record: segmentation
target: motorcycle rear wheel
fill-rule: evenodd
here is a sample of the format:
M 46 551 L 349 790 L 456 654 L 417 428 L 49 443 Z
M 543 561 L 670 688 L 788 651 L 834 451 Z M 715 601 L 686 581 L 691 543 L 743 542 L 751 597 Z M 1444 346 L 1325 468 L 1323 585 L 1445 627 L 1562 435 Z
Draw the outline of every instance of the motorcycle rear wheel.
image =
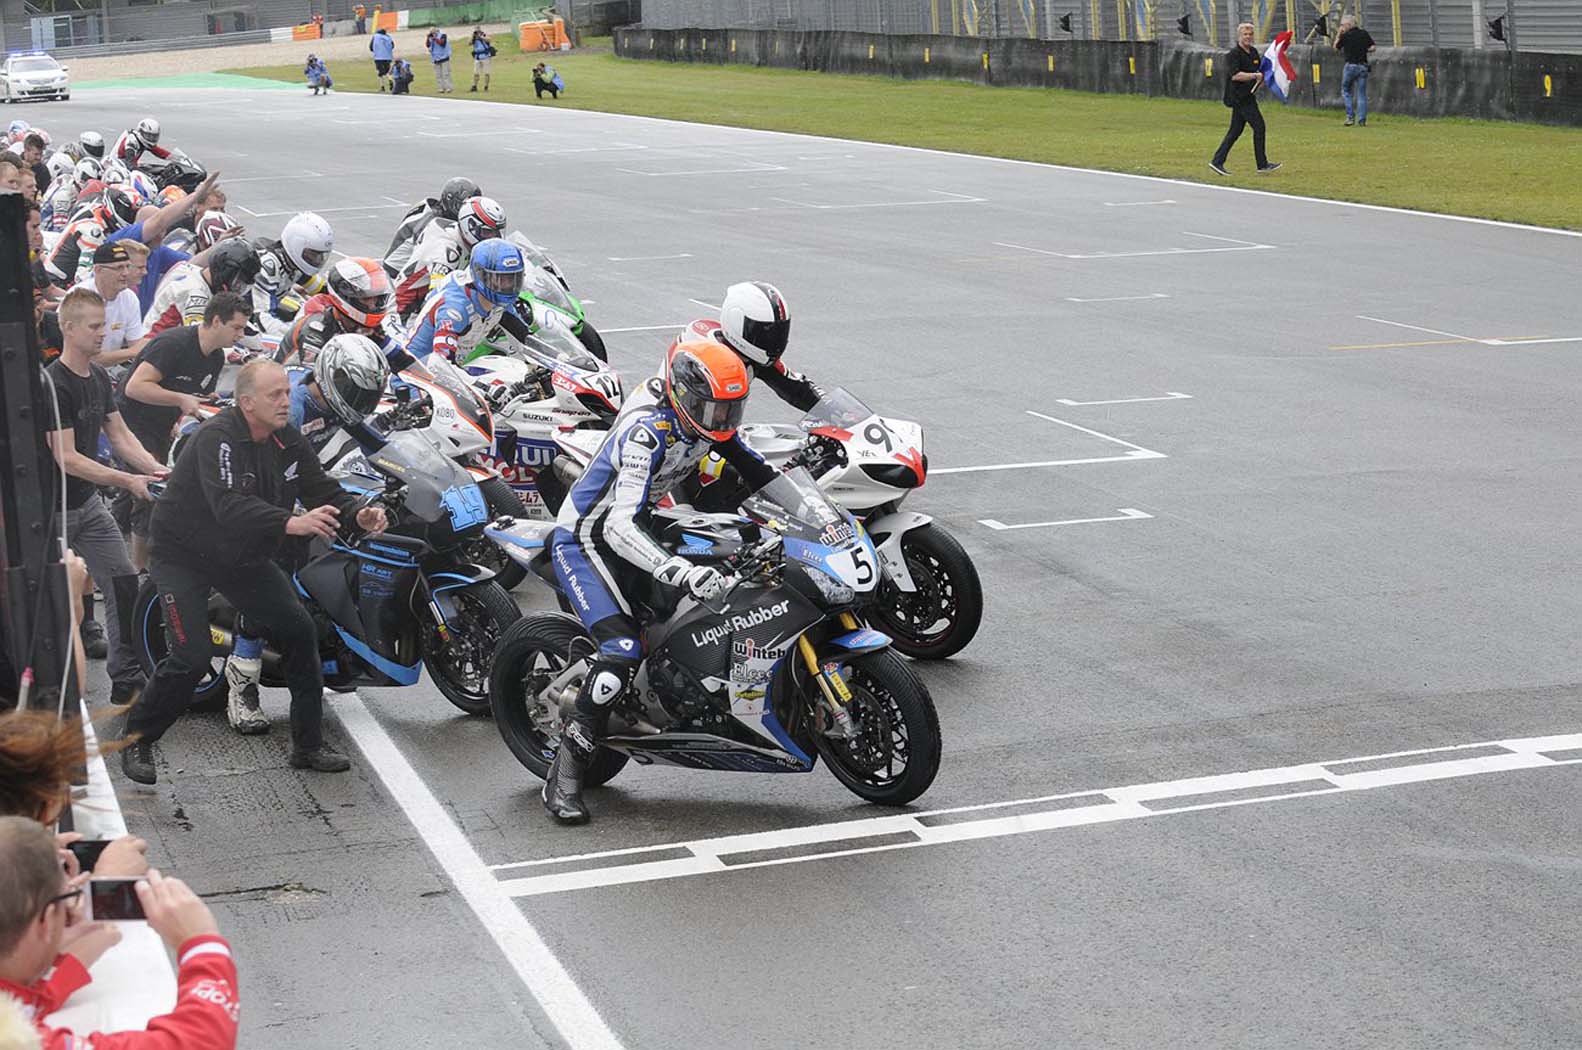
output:
M 541 685 L 534 685 L 560 672 L 569 664 L 568 651 L 574 640 L 588 638 L 587 632 L 576 619 L 548 612 L 524 617 L 511 627 L 497 648 L 490 674 L 490 693 L 497 728 L 514 757 L 535 776 L 545 780 L 559 741 L 558 711 L 545 713 L 533 699 Z M 627 755 L 602 748 L 596 752 L 583 781 L 587 788 L 602 785 L 619 773 L 629 760 Z
M 507 592 L 491 579 L 463 587 L 454 592 L 458 616 L 452 618 L 448 639 L 442 639 L 430 623 L 421 632 L 421 647 L 423 663 L 436 687 L 445 698 L 467 714 L 485 716 L 491 713 L 487 673 L 492 655 L 500 639 L 521 615 L 519 608 Z
M 836 778 L 858 797 L 876 804 L 898 806 L 912 802 L 930 787 L 938 771 L 942 747 L 938 716 L 928 690 L 909 665 L 892 652 L 884 650 L 851 661 L 844 677 L 853 695 L 847 706 L 858 731 L 854 739 L 843 740 L 815 732 L 816 748 Z
M 168 646 L 158 591 L 151 579 L 144 579 L 136 597 L 131 620 L 135 651 L 144 674 L 151 681 L 157 664 L 168 654 Z M 210 712 L 224 710 L 229 689 L 224 674 L 225 654 L 217 654 L 211 661 L 210 669 L 195 687 L 189 711 Z
M 876 625 L 892 638 L 895 650 L 918 660 L 940 660 L 952 656 L 971 643 L 981 623 L 983 608 L 982 584 L 970 557 L 951 533 L 931 523 L 907 533 L 901 539 L 902 553 L 917 589 L 913 594 L 900 591 L 885 579 L 881 583 L 877 601 L 869 611 Z

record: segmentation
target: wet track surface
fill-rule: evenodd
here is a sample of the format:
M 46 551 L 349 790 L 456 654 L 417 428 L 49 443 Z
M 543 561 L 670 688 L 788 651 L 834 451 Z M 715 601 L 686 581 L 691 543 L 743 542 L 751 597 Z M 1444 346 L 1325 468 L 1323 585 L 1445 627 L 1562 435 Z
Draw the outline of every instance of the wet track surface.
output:
M 406 203 L 467 172 L 561 263 L 629 383 L 652 371 L 669 336 L 737 279 L 773 280 L 792 304 L 792 365 L 926 427 L 933 476 L 907 507 L 937 516 L 976 559 L 989 598 L 982 633 L 959 658 L 917 668 L 938 705 L 946 747 L 938 781 L 897 825 L 857 823 L 846 834 L 794 830 L 895 815 L 862 804 L 830 776 L 711 775 L 633 767 L 592 795 L 593 826 L 556 829 L 489 721 L 461 716 L 426 683 L 335 702 L 330 735 L 354 754 L 351 775 L 307 777 L 284 766 L 286 694 L 266 693 L 274 734 L 244 741 L 214 716 L 192 716 L 167 737 L 158 788 L 118 783 L 133 828 L 151 836 L 157 858 L 211 895 L 242 959 L 245 1046 L 1014 1047 L 1566 1046 L 1582 1017 L 1574 994 L 1581 744 L 1579 731 L 1576 625 L 1582 606 L 1572 555 L 1582 462 L 1574 409 L 1582 389 L 1581 239 L 1549 233 L 1147 180 L 858 144 L 558 110 L 260 89 L 256 92 L 95 91 L 26 113 L 58 135 L 160 115 L 170 141 L 224 172 L 233 214 L 262 236 L 309 207 L 333 221 L 340 251 L 377 254 Z M 620 852 L 653 847 L 641 860 L 753 855 L 676 875 Z M 761 392 L 751 416 L 791 418 Z M 531 581 L 515 593 L 525 609 L 547 604 Z M 540 875 L 631 868 L 545 884 Z M 615 853 L 555 866 L 525 863 Z

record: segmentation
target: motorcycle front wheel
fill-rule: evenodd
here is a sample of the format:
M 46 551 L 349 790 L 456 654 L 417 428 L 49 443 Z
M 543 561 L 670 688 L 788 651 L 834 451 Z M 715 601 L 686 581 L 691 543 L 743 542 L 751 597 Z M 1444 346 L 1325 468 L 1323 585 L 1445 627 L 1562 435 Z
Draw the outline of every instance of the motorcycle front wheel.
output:
M 157 664 L 168 654 L 168 644 L 158 590 L 150 579 L 144 579 L 136 597 L 131 621 L 135 651 L 146 678 L 151 681 Z M 225 653 L 217 653 L 211 661 L 210 668 L 196 686 L 189 710 L 203 712 L 224 710 L 228 692 L 224 671 L 226 657 Z M 211 608 L 217 598 L 211 595 Z
M 836 777 L 853 793 L 871 803 L 899 806 L 912 802 L 928 789 L 938 771 L 942 748 L 938 717 L 929 692 L 910 666 L 891 651 L 884 650 L 853 660 L 846 668 L 845 680 L 853 696 L 846 706 L 856 730 L 851 739 L 834 737 L 818 731 L 815 736 L 817 750 Z
M 576 619 L 547 612 L 523 617 L 509 629 L 498 647 L 490 673 L 490 694 L 497 728 L 511 752 L 523 766 L 540 779 L 545 779 L 559 743 L 561 727 L 560 706 L 538 699 L 543 687 L 569 665 L 571 645 L 578 639 L 588 642 L 587 632 Z M 586 787 L 599 786 L 611 780 L 628 762 L 627 755 L 602 748 L 596 752 L 583 781 Z
M 461 588 L 453 593 L 455 612 L 449 619 L 447 637 L 442 638 L 431 622 L 421 631 L 421 647 L 423 662 L 436 687 L 454 706 L 471 715 L 491 714 L 488 680 L 490 661 L 500 639 L 521 614 L 515 602 L 493 579 Z
M 983 596 L 981 583 L 971 558 L 950 532 L 930 523 L 905 534 L 901 540 L 902 554 L 917 590 L 911 593 L 902 592 L 886 578 L 881 580 L 877 601 L 869 612 L 877 627 L 892 637 L 895 650 L 918 660 L 938 660 L 950 657 L 970 643 L 982 622 Z

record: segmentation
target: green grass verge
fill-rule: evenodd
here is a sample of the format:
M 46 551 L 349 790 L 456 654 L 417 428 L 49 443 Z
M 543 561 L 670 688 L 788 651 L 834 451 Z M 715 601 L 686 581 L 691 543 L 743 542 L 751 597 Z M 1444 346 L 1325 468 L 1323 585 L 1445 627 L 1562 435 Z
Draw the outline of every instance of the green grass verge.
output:
M 765 69 L 624 60 L 596 48 L 547 57 L 567 81 L 569 92 L 558 101 L 534 99 L 530 69 L 540 56 L 517 52 L 514 41 L 499 40 L 489 100 L 649 116 L 923 147 L 1206 182 L 1216 181 L 1268 190 L 1582 230 L 1582 197 L 1576 175 L 1582 168 L 1582 129 L 1458 119 L 1411 119 L 1376 111 L 1367 128 L 1344 128 L 1341 113 L 1265 104 L 1271 158 L 1285 163 L 1282 171 L 1265 177 L 1253 173 L 1249 132 L 1231 156 L 1232 178 L 1223 181 L 1205 167 L 1227 124 L 1227 111 L 1219 103 Z M 331 67 L 338 90 L 376 91 L 371 62 L 340 62 Z M 299 66 L 227 71 L 251 76 L 302 82 Z M 458 98 L 469 98 L 470 61 L 457 57 L 454 76 Z M 417 94 L 433 94 L 431 66 L 415 62 Z

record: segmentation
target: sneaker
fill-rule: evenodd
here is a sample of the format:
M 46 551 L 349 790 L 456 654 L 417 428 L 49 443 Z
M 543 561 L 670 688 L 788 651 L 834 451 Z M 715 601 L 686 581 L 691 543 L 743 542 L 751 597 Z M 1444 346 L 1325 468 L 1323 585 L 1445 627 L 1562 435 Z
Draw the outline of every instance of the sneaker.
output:
M 1261 173 L 1270 173 L 1280 169 L 1283 165 L 1277 162 L 1267 164 L 1257 169 Z
M 350 769 L 349 759 L 327 746 L 322 745 L 318 748 L 306 751 L 293 748 L 288 759 L 290 766 L 300 769 L 311 769 L 321 772 L 342 772 Z
M 125 681 L 118 681 L 113 683 L 110 695 L 110 703 L 115 706 L 127 705 L 133 703 L 139 696 L 146 684 L 144 679 L 139 677 Z
M 108 644 L 104 626 L 97 620 L 86 620 L 81 625 L 80 632 L 86 653 L 89 658 L 98 660 L 107 658 Z
M 1359 126 L 1367 126 L 1366 118 L 1357 122 Z
M 259 660 L 244 660 L 233 657 L 226 662 L 225 673 L 228 688 L 227 703 L 227 717 L 232 728 L 242 735 L 256 735 L 269 732 L 270 722 L 261 712 L 258 691 L 258 675 L 262 665 Z
M 1352 127 L 1356 123 L 1353 119 L 1349 118 L 1345 121 L 1343 126 L 1348 127 Z
M 153 743 L 138 741 L 122 749 L 122 771 L 127 778 L 135 782 L 146 785 L 153 785 L 157 783 L 157 773 L 155 769 Z
M 1222 176 L 1229 176 L 1230 172 L 1224 167 L 1218 163 L 1211 161 L 1209 167 L 1216 173 Z

